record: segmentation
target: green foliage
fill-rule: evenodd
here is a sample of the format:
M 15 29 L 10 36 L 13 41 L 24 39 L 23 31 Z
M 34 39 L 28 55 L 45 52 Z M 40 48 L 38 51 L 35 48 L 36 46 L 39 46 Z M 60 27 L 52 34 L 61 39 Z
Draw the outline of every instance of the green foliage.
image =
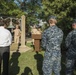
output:
M 9 1 L 5 0 L 0 0 L 0 14 L 3 15 L 12 16 L 21 17 L 21 15 L 25 14 L 27 18 L 26 25 L 29 26 L 33 24 L 38 24 L 38 19 L 42 19 L 47 21 L 49 16 L 52 15 L 57 16 L 58 24 L 59 27 L 62 28 L 62 29 L 66 34 L 65 30 L 69 31 L 71 28 L 71 26 L 72 20 L 76 18 L 76 9 L 75 11 L 76 7 L 76 2 L 75 0 L 28 0 L 30 1 L 26 0 L 10 0 Z M 15 1 L 17 2 L 15 3 L 14 1 Z M 40 2 L 42 1 L 42 3 Z
M 47 20 L 47 17 L 49 17 L 50 15 L 53 15 L 57 17 L 57 20 L 58 20 L 58 24 L 60 28 L 62 28 L 63 31 L 65 32 L 65 31 L 67 32 L 69 30 L 71 29 L 71 24 L 73 19 L 75 19 L 76 18 L 76 10 L 75 9 L 76 9 L 76 1 L 75 0 L 42 0 L 42 4 L 44 5 L 42 7 L 43 8 L 43 13 L 44 15 L 41 16 L 45 16 L 43 17 L 44 19 Z M 67 30 L 67 31 L 66 31 Z
M 38 20 L 39 17 L 38 16 L 41 12 L 41 5 L 38 3 L 40 3 L 39 0 L 37 1 L 38 0 L 33 0 L 27 1 L 29 0 L 22 0 L 24 1 L 19 4 L 21 4 L 20 7 L 23 11 L 27 13 L 26 15 L 27 19 L 26 25 L 38 24 L 37 18 Z
M 59 19 L 60 18 L 67 16 L 67 13 L 71 10 L 69 9 L 73 6 L 74 2 L 73 4 L 72 0 L 68 1 L 70 0 L 52 0 L 54 1 L 49 0 L 45 1 L 43 0 L 43 9 L 46 16 L 52 15 L 56 15 Z
M 20 17 L 21 15 L 26 14 L 22 11 L 21 10 L 16 4 L 16 2 L 15 4 L 13 0 L 12 0 L 8 2 L 9 1 L 4 0 L 0 0 L 0 14 L 1 16 L 5 15 L 10 16 Z

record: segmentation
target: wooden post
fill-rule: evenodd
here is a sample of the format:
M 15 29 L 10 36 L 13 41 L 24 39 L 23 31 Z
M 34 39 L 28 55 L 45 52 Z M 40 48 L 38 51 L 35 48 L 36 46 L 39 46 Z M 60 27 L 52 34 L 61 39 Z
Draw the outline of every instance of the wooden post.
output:
M 41 34 L 32 34 L 32 38 L 34 39 L 34 43 L 35 51 L 39 52 L 40 50 L 40 46 Z

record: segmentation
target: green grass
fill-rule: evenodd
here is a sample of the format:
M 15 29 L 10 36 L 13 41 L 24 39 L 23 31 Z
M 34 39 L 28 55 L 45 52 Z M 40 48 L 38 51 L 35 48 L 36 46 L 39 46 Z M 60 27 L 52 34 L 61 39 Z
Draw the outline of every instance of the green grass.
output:
M 45 52 L 41 52 L 38 54 L 34 53 L 36 52 L 29 51 L 25 53 L 14 52 L 11 56 L 10 61 L 10 74 L 12 75 L 42 75 L 41 72 L 42 66 L 41 68 L 43 59 L 43 53 Z M 31 73 L 32 73 L 33 74 L 31 74 Z M 39 73 L 40 73 L 41 74 L 39 74 Z
M 32 52 L 33 49 L 32 45 L 31 47 L 32 44 L 31 43 L 27 43 L 26 45 L 32 48 L 31 50 L 24 53 L 15 52 L 11 54 L 10 59 L 10 75 L 42 75 L 42 63 L 43 59 L 44 51 L 39 52 L 38 54 L 34 52 Z M 65 75 L 65 52 L 62 56 L 62 66 L 61 75 Z M 16 45 L 13 45 L 11 49 L 14 50 L 16 50 L 16 48 L 17 50 Z M 76 71 L 74 71 L 75 75 L 76 75 Z
M 31 45 L 33 44 L 29 43 L 28 42 L 27 46 L 31 47 L 31 50 L 24 53 L 15 52 L 11 54 L 10 59 L 10 75 L 42 75 L 42 64 L 44 51 L 42 51 L 37 54 L 36 52 L 32 52 L 33 48 Z M 11 47 L 12 51 L 16 49 L 17 49 L 15 46 L 17 45 L 14 46 L 14 45 Z M 15 48 L 14 48 L 12 47 L 15 47 Z

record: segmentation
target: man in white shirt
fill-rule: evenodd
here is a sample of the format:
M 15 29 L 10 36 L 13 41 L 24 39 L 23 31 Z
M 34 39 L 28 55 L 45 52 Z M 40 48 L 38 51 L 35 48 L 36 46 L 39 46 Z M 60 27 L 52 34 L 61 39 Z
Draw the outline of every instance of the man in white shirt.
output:
M 0 21 L 0 73 L 1 73 L 1 63 L 3 59 L 3 74 L 2 75 L 9 75 L 8 70 L 9 68 L 8 67 L 9 67 L 9 52 L 10 52 L 10 46 L 12 42 L 12 37 L 10 31 L 5 28 L 6 24 L 3 22 L 3 20 Z M 0 75 L 1 75 L 1 74 Z

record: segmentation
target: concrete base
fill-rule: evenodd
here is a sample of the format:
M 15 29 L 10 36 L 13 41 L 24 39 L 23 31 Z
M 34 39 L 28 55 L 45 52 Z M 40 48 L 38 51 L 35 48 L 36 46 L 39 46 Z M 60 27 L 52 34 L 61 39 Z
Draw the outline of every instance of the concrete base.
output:
M 26 46 L 20 46 L 19 48 L 19 52 L 25 52 L 31 49 L 32 48 L 30 48 Z

